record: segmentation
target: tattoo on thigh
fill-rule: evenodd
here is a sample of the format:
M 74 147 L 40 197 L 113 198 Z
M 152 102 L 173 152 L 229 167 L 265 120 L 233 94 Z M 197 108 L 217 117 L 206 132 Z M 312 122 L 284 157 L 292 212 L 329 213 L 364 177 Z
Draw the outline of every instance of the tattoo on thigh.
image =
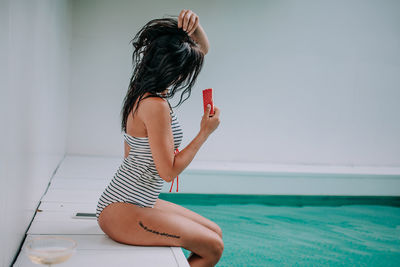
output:
M 139 225 L 145 230 L 149 232 L 150 232 L 160 235 L 170 237 L 176 238 L 180 238 L 180 236 L 168 234 L 169 233 L 161 233 L 155 230 L 150 229 L 143 225 L 144 224 L 140 221 L 139 220 Z

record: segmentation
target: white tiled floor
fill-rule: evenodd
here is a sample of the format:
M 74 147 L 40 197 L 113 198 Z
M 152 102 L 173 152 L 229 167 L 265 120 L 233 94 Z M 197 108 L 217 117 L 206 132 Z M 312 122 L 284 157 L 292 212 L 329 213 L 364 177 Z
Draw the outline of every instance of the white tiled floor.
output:
M 67 262 L 55 265 L 60 267 L 67 266 L 94 266 L 98 267 L 107 266 L 117 267 L 121 266 L 157 266 L 174 267 L 189 266 L 181 248 L 176 247 L 131 246 L 118 243 L 106 236 L 99 227 L 95 219 L 75 219 L 71 216 L 76 212 L 87 212 L 94 213 L 98 198 L 120 164 L 122 159 L 116 158 L 88 157 L 80 156 L 67 156 L 62 163 L 53 178 L 47 192 L 43 197 L 36 215 L 28 231 L 26 240 L 14 266 L 22 267 L 35 266 L 25 254 L 25 246 L 31 238 L 41 235 L 64 236 L 74 239 L 78 243 L 77 252 Z

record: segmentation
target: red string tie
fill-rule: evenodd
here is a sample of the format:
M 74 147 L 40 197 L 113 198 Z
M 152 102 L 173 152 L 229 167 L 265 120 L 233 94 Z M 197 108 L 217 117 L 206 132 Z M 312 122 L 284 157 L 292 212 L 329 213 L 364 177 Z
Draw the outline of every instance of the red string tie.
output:
M 176 179 L 177 181 L 176 188 L 176 192 L 178 192 L 178 186 L 179 180 L 177 179 L 179 179 L 177 175 Z M 169 191 L 170 193 L 171 191 L 174 183 L 175 177 L 172 181 L 171 187 Z M 179 151 L 177 148 L 174 153 L 174 154 L 179 153 Z

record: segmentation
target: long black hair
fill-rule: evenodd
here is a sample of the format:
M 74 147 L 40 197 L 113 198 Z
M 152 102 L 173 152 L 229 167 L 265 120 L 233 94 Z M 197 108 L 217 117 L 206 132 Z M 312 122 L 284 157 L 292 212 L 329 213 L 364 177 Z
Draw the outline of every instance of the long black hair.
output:
M 176 92 L 183 90 L 180 96 L 180 100 L 177 106 L 184 102 L 190 96 L 192 88 L 203 66 L 204 55 L 197 44 L 182 28 L 178 28 L 178 23 L 177 18 L 162 18 L 160 19 L 153 19 L 143 26 L 131 41 L 133 45 L 134 49 L 132 57 L 132 63 L 134 67 L 128 90 L 124 100 L 121 112 L 122 119 L 121 130 L 126 132 L 127 119 L 137 100 L 137 104 L 135 109 L 132 113 L 137 109 L 140 101 L 148 97 L 158 97 L 170 99 L 174 96 Z M 172 86 L 165 95 L 159 94 Z M 147 97 L 143 97 L 145 93 L 149 93 Z M 186 98 L 182 97 L 186 94 Z

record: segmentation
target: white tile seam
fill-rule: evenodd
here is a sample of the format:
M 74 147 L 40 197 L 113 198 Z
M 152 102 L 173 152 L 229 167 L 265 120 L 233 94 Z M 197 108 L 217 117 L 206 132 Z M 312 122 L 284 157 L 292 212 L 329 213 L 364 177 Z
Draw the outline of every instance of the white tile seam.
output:
M 176 256 L 175 253 L 174 249 L 171 247 L 169 247 L 172 253 L 174 258 L 177 265 L 178 267 L 180 265 Z

